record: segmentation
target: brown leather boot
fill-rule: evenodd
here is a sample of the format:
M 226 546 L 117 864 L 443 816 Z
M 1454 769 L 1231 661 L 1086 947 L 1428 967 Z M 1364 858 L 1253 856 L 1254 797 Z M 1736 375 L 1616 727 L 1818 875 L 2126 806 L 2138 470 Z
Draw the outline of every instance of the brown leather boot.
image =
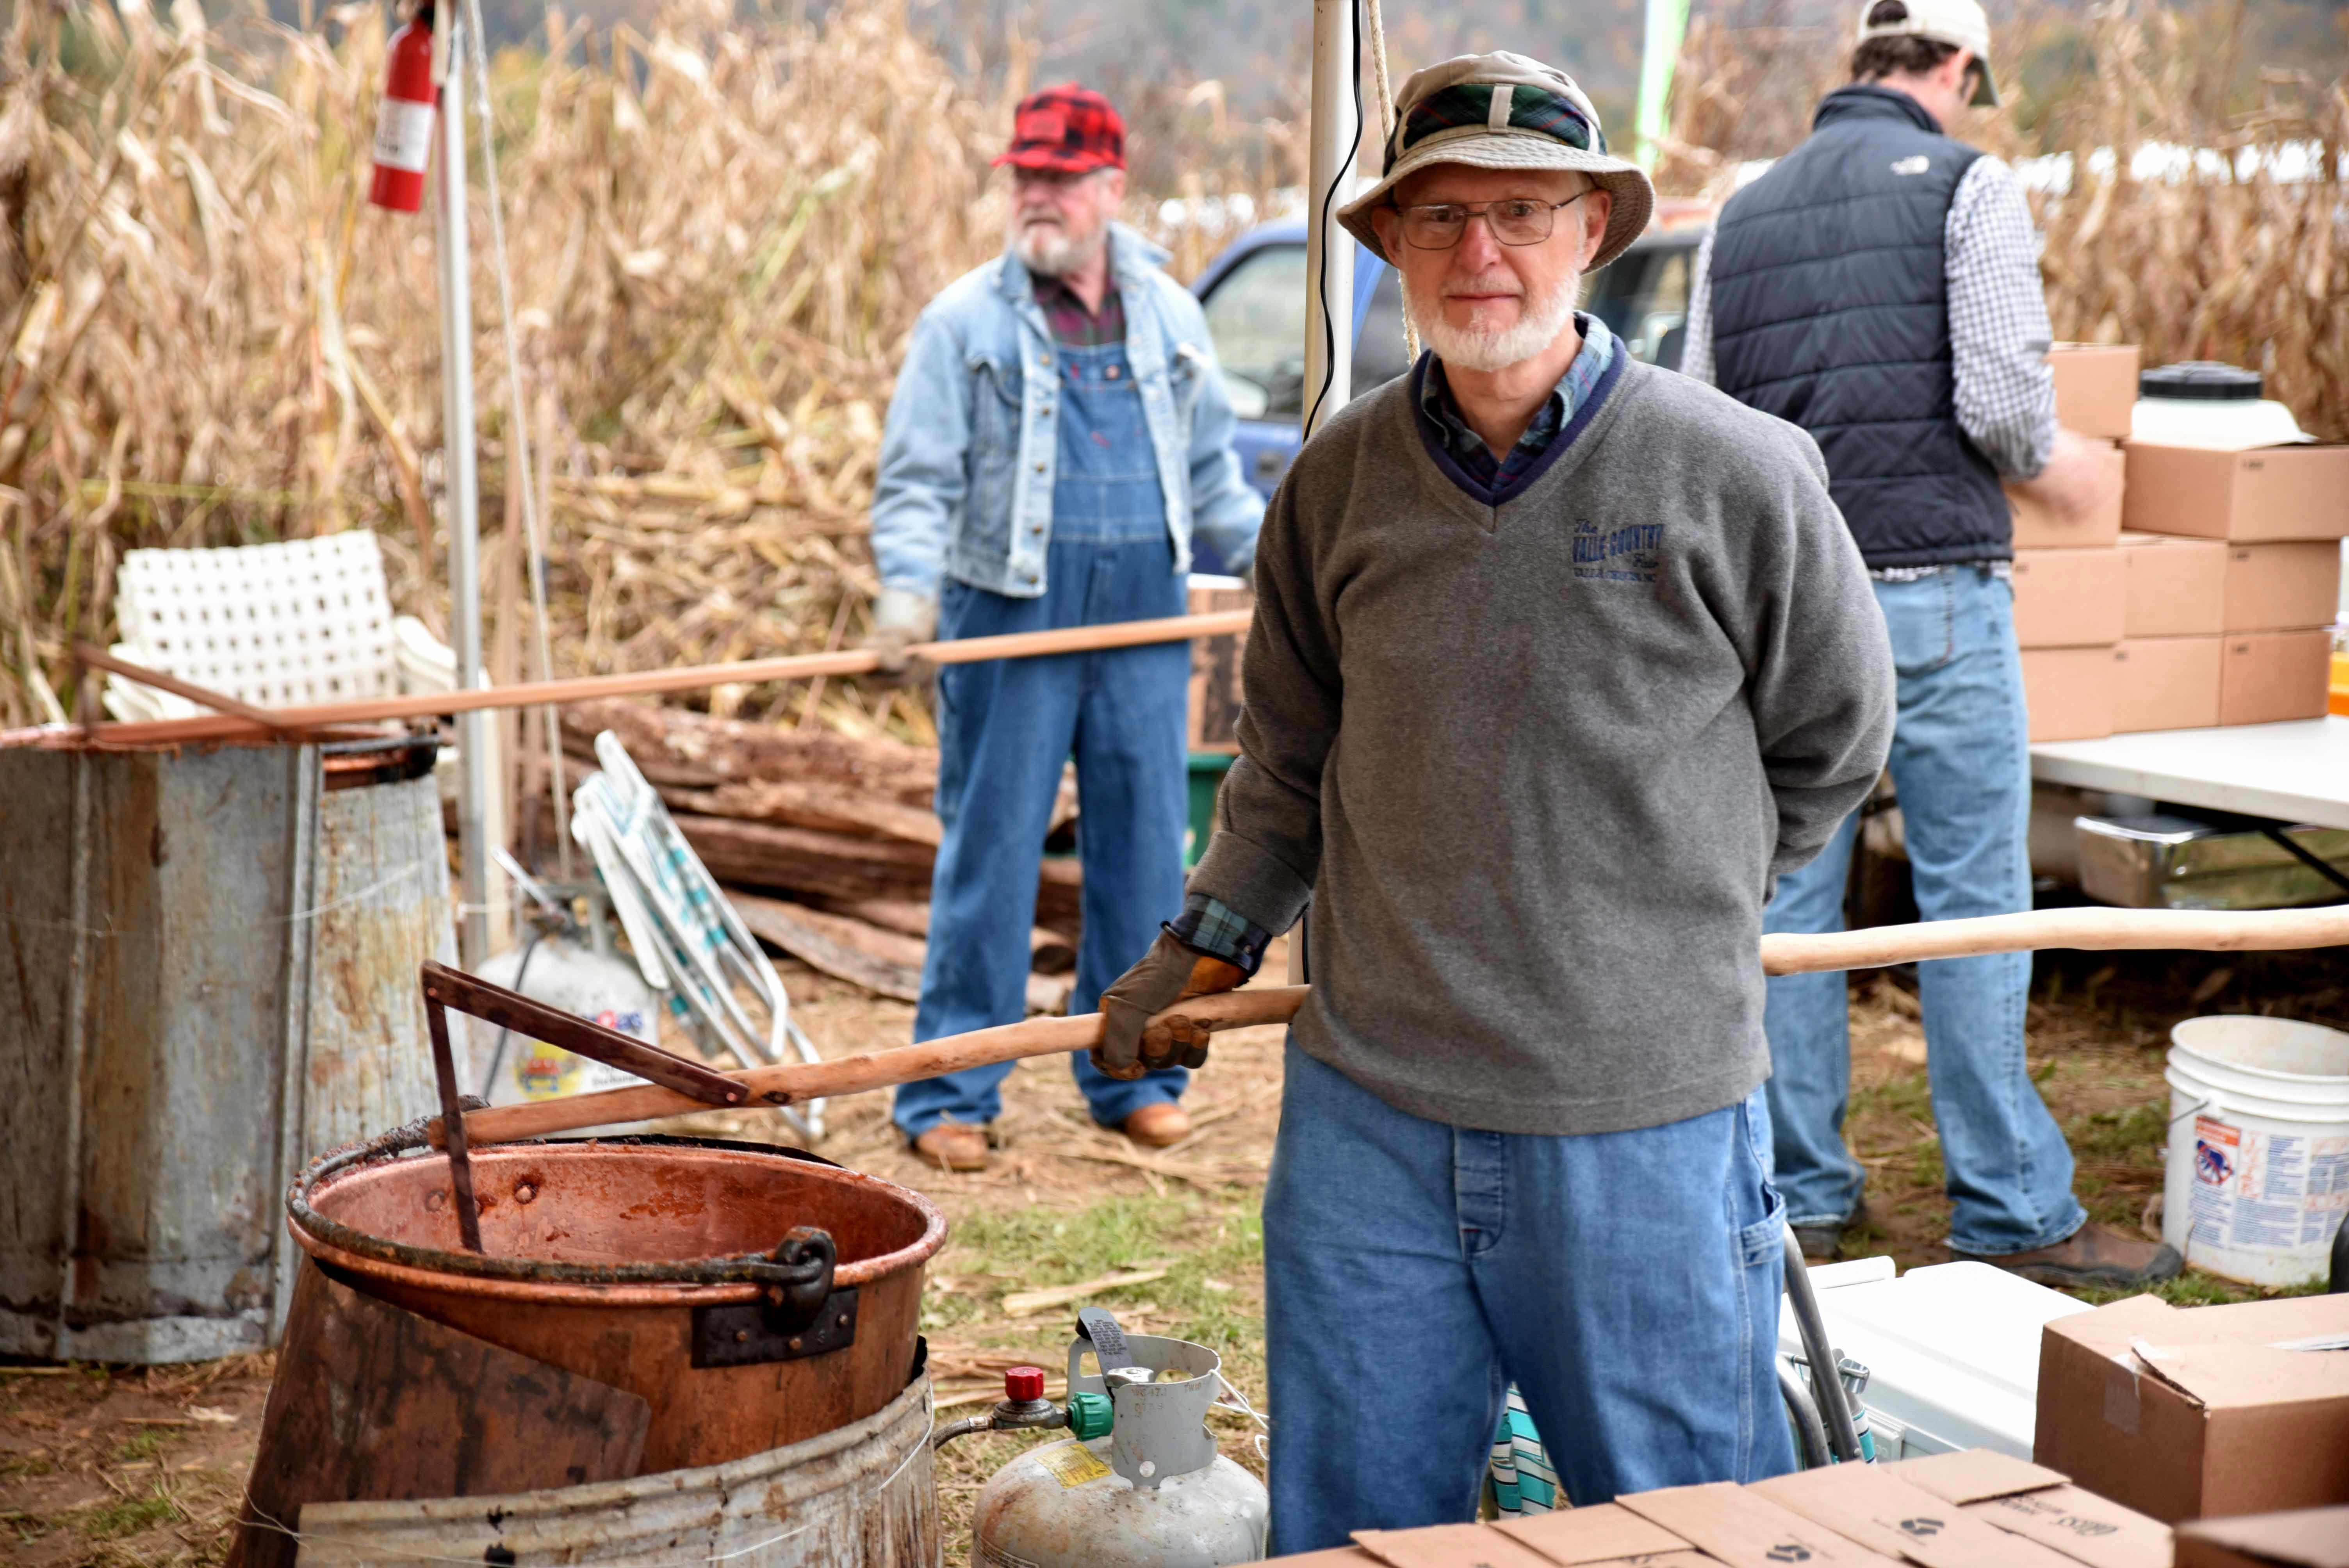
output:
M 933 1126 L 913 1140 L 914 1152 L 929 1163 L 948 1171 L 978 1171 L 988 1165 L 990 1140 L 986 1126 L 943 1121 Z
M 1143 1106 L 1128 1116 L 1121 1124 L 1121 1129 L 1133 1143 L 1151 1148 L 1167 1148 L 1189 1136 L 1193 1127 L 1190 1119 L 1178 1103 L 1162 1101 Z
M 2042 1284 L 2056 1287 L 2142 1288 L 2177 1276 L 2183 1269 L 2183 1261 L 2177 1250 L 2161 1243 L 2135 1239 L 2104 1225 L 2088 1223 L 2060 1243 L 2023 1253 L 1988 1256 L 1971 1254 L 1951 1249 L 1954 1260 L 1979 1262 L 2002 1268 Z

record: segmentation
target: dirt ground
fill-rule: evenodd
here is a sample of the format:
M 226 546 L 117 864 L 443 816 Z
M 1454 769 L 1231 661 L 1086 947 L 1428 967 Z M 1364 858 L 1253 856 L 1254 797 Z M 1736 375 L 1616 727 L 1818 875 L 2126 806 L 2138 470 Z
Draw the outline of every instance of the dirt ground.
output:
M 1184 1146 L 1147 1154 L 1092 1125 L 1060 1062 L 1023 1062 L 1008 1081 L 1000 1156 L 988 1172 L 952 1176 L 919 1166 L 898 1143 L 875 1094 L 833 1103 L 823 1153 L 930 1193 L 947 1212 L 953 1230 L 929 1276 L 924 1324 L 945 1416 L 975 1414 L 999 1395 L 1001 1369 L 1029 1360 L 1047 1367 L 1057 1397 L 1075 1299 L 1037 1305 L 1019 1294 L 1119 1279 L 1081 1298 L 1114 1308 L 1126 1326 L 1216 1345 L 1237 1387 L 1262 1405 L 1260 1192 L 1279 1109 L 1279 1029 L 1221 1036 L 1187 1102 L 1198 1130 Z M 220 1562 L 266 1396 L 270 1357 L 257 1356 L 198 1366 L 150 1368 L 0 1365 L 0 1558 L 33 1568 Z M 2160 1076 L 2168 1028 L 2181 1017 L 2209 1012 L 2273 1012 L 2339 1024 L 2349 1016 L 2349 979 L 2336 964 L 2297 955 L 2126 956 L 2044 955 L 2028 1023 L 2033 1070 L 2079 1156 L 2079 1188 L 2098 1219 L 2127 1228 L 2157 1227 L 2167 1095 Z M 1910 976 L 1887 971 L 1856 977 L 1853 989 L 1854 1099 L 1847 1137 L 1868 1169 L 1871 1224 L 1860 1246 L 1913 1264 L 1944 1261 L 1947 1208 L 1926 1086 L 1926 1051 Z M 829 1056 L 904 1042 L 913 1011 L 783 963 L 804 1026 Z M 940 1455 L 949 1564 L 966 1563 L 970 1508 L 984 1478 L 1036 1439 L 1002 1434 L 962 1439 Z M 2163 1291 L 2182 1303 L 2237 1299 L 2249 1291 L 2192 1274 Z M 1226 1453 L 1260 1471 L 1247 1415 L 1217 1411 Z M 768 1137 L 772 1131 L 741 1113 L 713 1113 L 668 1127 Z

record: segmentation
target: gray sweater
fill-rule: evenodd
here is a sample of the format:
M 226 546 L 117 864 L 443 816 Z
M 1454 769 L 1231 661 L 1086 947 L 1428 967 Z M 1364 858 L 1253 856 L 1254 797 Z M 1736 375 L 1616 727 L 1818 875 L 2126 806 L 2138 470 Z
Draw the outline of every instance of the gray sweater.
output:
M 1812 439 L 1700 384 L 1622 357 L 1531 474 L 1489 506 L 1425 435 L 1414 374 L 1354 401 L 1304 447 L 1270 506 L 1260 539 L 1237 760 L 1221 796 L 1226 821 L 1188 884 L 1272 932 L 1288 929 L 1312 898 L 1311 998 L 1294 1025 L 1299 1047 L 1402 1110 L 1457 1127 L 1566 1135 L 1657 1126 L 1737 1103 L 1768 1076 L 1757 936 L 1774 878 L 1811 860 L 1878 777 L 1893 730 L 1895 674 L 1884 624 Z

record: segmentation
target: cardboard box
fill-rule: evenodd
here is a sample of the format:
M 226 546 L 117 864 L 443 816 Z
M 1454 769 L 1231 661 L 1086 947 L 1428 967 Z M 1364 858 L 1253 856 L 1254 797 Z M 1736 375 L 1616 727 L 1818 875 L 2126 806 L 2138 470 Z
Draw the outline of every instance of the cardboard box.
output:
M 2247 1516 L 2186 1525 L 2178 1531 L 2176 1542 L 2176 1568 L 2349 1568 L 2349 1508 L 2328 1508 Z
M 2047 1323 L 2042 1339 L 2033 1458 L 2100 1494 L 2163 1522 L 2349 1503 L 2349 1353 L 2300 1347 L 2349 1336 L 2349 1296 L 2307 1296 L 2187 1309 L 2143 1295 Z
M 2114 645 L 2124 636 L 2127 614 L 2127 564 L 2119 549 L 2099 548 L 2016 551 L 2013 562 L 2013 619 L 2019 645 L 2024 648 Z
M 2099 647 L 2025 649 L 2021 655 L 2031 742 L 2098 738 L 2114 733 L 2116 663 L 2113 645 Z
M 1563 1568 L 1637 1557 L 1651 1562 L 1674 1554 L 1692 1553 L 1688 1542 L 1662 1527 L 1614 1502 L 1524 1516 L 1498 1522 L 1493 1527 Z
M 2269 723 L 2323 717 L 2327 711 L 2331 654 L 2329 630 L 2233 634 L 2223 638 L 2219 723 L 2225 725 Z
M 2058 424 L 2087 436 L 2117 440 L 2128 438 L 2138 387 L 2140 351 L 2136 346 L 2112 346 L 2056 343 L 2046 359 L 2053 374 Z
M 1819 1568 L 1885 1568 L 1899 1562 L 1848 1540 L 1751 1489 L 1726 1482 L 1661 1490 L 1618 1497 L 1618 1504 L 1680 1537 L 1704 1556 L 1731 1568 L 1782 1568 L 1790 1563 L 1808 1563 Z
M 2220 723 L 2222 653 L 2226 639 L 2218 635 L 2124 639 L 2116 649 L 2114 733 L 2213 727 Z
M 2122 508 L 2124 526 L 2130 530 L 2221 539 L 2235 542 L 2337 539 L 2349 534 L 2349 446 L 2308 445 L 2261 448 L 2239 451 L 2131 442 L 2126 448 L 2127 478 Z
M 1353 1532 L 1357 1545 L 1388 1568 L 1555 1568 L 1550 1559 L 1487 1526 L 1464 1523 L 1402 1531 L 1363 1530 Z
M 2033 1541 L 2091 1568 L 2164 1568 L 2171 1555 L 2171 1531 L 2161 1522 L 2071 1483 L 2060 1473 L 1997 1451 L 1974 1449 L 1908 1460 L 1882 1468 L 1905 1481 L 1961 1508 L 1964 1513 L 2013 1535 Z
M 2107 459 L 2113 481 L 2110 502 L 2087 518 L 2075 521 L 2059 518 L 2028 495 L 2010 485 L 2006 490 L 2012 516 L 2012 544 L 2015 550 L 2106 546 L 2116 543 L 2124 522 L 2126 460 L 2120 447 L 2110 448 Z
M 2332 626 L 2339 609 L 2342 550 L 2335 541 L 2314 541 L 2227 545 L 2223 585 L 2224 632 L 2288 630 Z
M 1244 700 L 1240 663 L 1246 636 L 1233 635 L 1193 640 L 1187 744 L 1190 751 L 1235 755 L 1238 750 L 1236 730 Z M 1247 589 L 1190 588 L 1186 612 L 1196 614 L 1253 607 L 1253 593 Z
M 1899 1476 L 1897 1466 L 1841 1465 L 1795 1473 L 1754 1484 L 1750 1490 L 1888 1557 L 1915 1563 L 1922 1568 L 2077 1568 L 2070 1559 L 2036 1542 L 2009 1534 Z
M 2126 638 L 2174 637 L 2214 634 L 2227 630 L 2225 574 L 2230 547 L 2222 542 L 2125 531 L 2118 541 L 2126 574 Z

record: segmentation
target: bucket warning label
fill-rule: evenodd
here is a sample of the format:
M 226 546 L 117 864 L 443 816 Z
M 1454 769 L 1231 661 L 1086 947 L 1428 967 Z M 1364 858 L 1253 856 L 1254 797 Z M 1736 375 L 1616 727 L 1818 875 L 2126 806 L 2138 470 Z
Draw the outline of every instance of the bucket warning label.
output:
M 1065 1488 L 1075 1488 L 1112 1474 L 1112 1469 L 1081 1443 L 1069 1442 L 1040 1450 L 1037 1455 L 1038 1462 Z
M 2238 1250 L 2310 1252 L 2313 1270 L 2349 1208 L 2349 1138 L 2316 1138 L 2240 1128 L 2207 1115 L 2195 1118 L 2192 1153 L 2189 1247 Z

